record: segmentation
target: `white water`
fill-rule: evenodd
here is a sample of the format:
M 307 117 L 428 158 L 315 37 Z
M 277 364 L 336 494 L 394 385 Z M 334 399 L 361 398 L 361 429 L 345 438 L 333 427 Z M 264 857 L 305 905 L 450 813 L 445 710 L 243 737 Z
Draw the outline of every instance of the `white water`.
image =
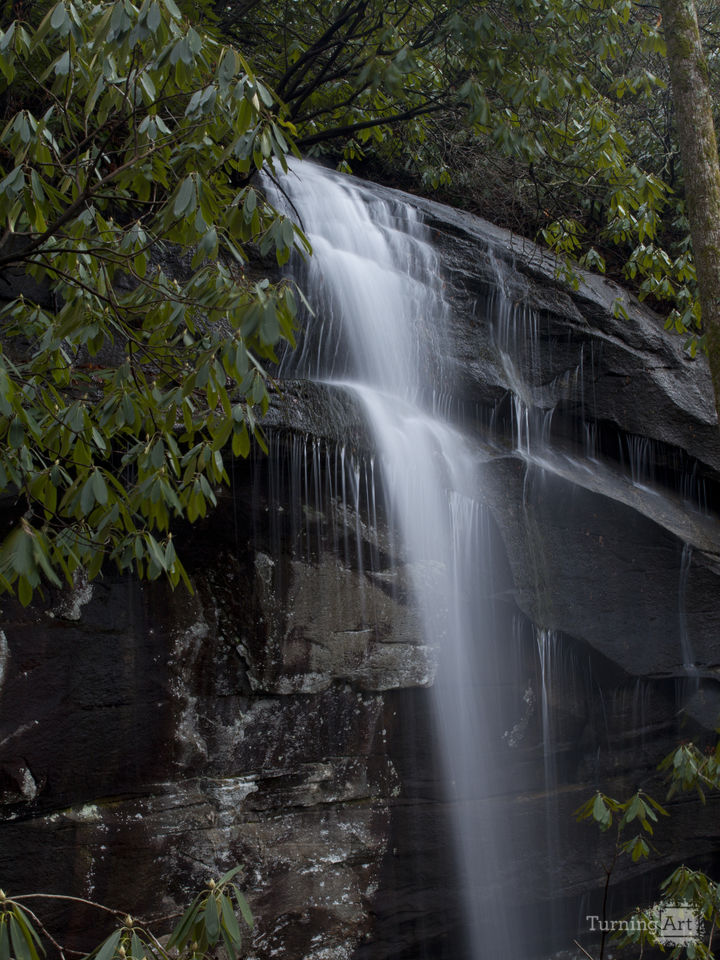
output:
M 313 333 L 291 357 L 284 371 L 340 384 L 360 400 L 373 435 L 391 523 L 399 530 L 425 635 L 421 640 L 435 647 L 440 665 L 434 689 L 450 807 L 454 810 L 456 849 L 471 957 L 515 960 L 518 955 L 513 924 L 507 914 L 512 908 L 512 891 L 503 890 L 500 877 L 510 849 L 501 818 L 486 811 L 499 805 L 491 798 L 495 787 L 490 769 L 486 693 L 490 684 L 492 624 L 483 600 L 490 564 L 487 555 L 486 515 L 472 496 L 476 483 L 475 461 L 463 436 L 443 418 L 432 398 L 445 396 L 446 376 L 442 362 L 447 314 L 437 262 L 426 231 L 410 206 L 379 199 L 352 182 L 308 163 L 295 164 L 282 184 L 315 251 L 302 284 L 316 314 Z

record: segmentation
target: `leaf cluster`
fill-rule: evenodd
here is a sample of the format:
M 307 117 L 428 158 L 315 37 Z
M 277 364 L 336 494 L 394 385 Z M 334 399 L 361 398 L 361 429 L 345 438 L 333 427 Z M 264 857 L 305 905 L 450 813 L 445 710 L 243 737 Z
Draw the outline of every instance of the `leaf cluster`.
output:
M 616 856 L 629 855 L 634 862 L 647 858 L 651 850 L 645 836 L 652 836 L 659 816 L 669 816 L 668 811 L 647 794 L 640 790 L 627 800 L 620 801 L 598 792 L 576 811 L 577 820 L 595 822 L 602 832 L 616 825 Z M 676 868 L 661 884 L 661 894 L 669 903 L 686 905 L 706 921 L 707 940 L 688 940 L 671 949 L 671 960 L 685 956 L 691 960 L 713 960 L 712 944 L 713 934 L 720 921 L 720 885 L 702 871 L 693 869 L 684 864 Z M 720 740 L 715 747 L 702 752 L 694 743 L 682 743 L 660 763 L 658 768 L 665 776 L 668 784 L 667 799 L 671 799 L 679 793 L 696 792 L 704 804 L 707 798 L 707 792 L 720 790 Z M 657 907 L 635 911 L 624 928 L 613 932 L 612 936 L 621 946 L 658 947 L 664 952 L 664 943 L 657 941 Z M 642 832 L 628 840 L 624 838 L 625 829 L 635 821 L 642 827 Z M 606 870 L 606 893 L 614 864 Z
M 265 368 L 282 341 L 293 344 L 298 295 L 290 281 L 272 283 L 247 266 L 251 248 L 284 264 L 293 249 L 310 250 L 300 228 L 272 208 L 249 180 L 255 171 L 286 165 L 296 128 L 276 113 L 274 96 L 238 50 L 188 22 L 172 0 L 101 2 L 62 0 L 50 8 L 36 29 L 16 20 L 0 33 L 0 69 L 8 105 L 14 91 L 32 91 L 31 104 L 7 116 L 0 137 L 0 210 L 6 228 L 0 238 L 0 268 L 18 293 L 0 307 L 0 500 L 14 506 L 16 521 L 0 546 L 0 590 L 13 590 L 27 604 L 44 577 L 56 586 L 83 567 L 92 579 L 106 560 L 150 578 L 166 575 L 173 585 L 187 577 L 171 537 L 174 522 L 201 518 L 215 501 L 217 485 L 227 480 L 226 455 L 247 456 L 253 434 L 262 444 L 256 411 L 267 406 L 269 381 Z
M 636 862 L 649 856 L 650 848 L 645 836 L 652 836 L 659 815 L 668 816 L 667 811 L 656 801 L 640 789 L 630 798 L 623 802 L 598 792 L 574 813 L 578 821 L 590 820 L 596 823 L 602 831 L 607 831 L 615 824 L 617 835 L 618 853 L 630 855 L 632 861 Z M 622 838 L 626 828 L 635 821 L 642 828 L 640 833 L 629 839 Z
M 720 791 L 720 739 L 714 747 L 704 752 L 692 742 L 682 744 L 661 762 L 659 769 L 665 773 L 669 781 L 668 798 L 682 792 L 696 792 L 703 803 L 705 803 L 707 791 Z
M 148 924 L 127 914 L 123 916 L 121 925 L 87 955 L 86 960 L 195 960 L 203 960 L 220 946 L 224 947 L 230 960 L 238 960 L 243 942 L 243 925 L 251 932 L 254 922 L 250 907 L 243 893 L 233 881 L 242 868 L 238 865 L 216 881 L 210 880 L 206 888 L 198 894 L 169 935 L 160 939 Z M 0 960 L 39 960 L 46 953 L 42 937 L 49 939 L 62 955 L 62 948 L 52 938 L 39 919 L 24 903 L 31 897 L 43 897 L 40 893 L 10 899 L 0 890 Z M 118 912 L 97 904 L 104 912 Z

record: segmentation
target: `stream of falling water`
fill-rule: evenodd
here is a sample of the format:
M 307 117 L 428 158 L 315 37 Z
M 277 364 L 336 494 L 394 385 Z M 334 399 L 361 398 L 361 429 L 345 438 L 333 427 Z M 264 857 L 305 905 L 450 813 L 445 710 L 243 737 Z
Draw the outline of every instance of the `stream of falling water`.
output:
M 501 819 L 484 809 L 493 792 L 487 710 L 491 710 L 482 673 L 492 661 L 491 615 L 482 599 L 489 567 L 484 512 L 472 496 L 477 480 L 475 461 L 463 436 L 444 419 L 435 398 L 445 396 L 448 379 L 443 362 L 447 315 L 438 263 L 426 230 L 413 209 L 399 202 L 382 200 L 356 184 L 309 163 L 294 164 L 282 185 L 312 244 L 314 254 L 301 281 L 316 314 L 312 330 L 299 349 L 288 357 L 282 373 L 333 382 L 354 394 L 362 405 L 373 437 L 391 525 L 398 529 L 416 602 L 423 621 L 424 641 L 437 650 L 439 672 L 433 686 L 449 804 L 454 812 L 456 857 L 461 874 L 468 942 L 473 959 L 518 960 L 517 925 L 509 918 L 513 896 L 498 882 L 511 845 Z

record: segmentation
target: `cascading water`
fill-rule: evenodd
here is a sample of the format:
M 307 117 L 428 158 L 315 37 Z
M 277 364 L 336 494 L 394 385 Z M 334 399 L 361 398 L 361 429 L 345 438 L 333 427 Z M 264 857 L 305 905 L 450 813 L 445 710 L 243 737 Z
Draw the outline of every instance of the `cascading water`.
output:
M 684 531 L 684 506 L 655 487 L 653 445 L 624 436 L 620 456 L 607 457 L 607 440 L 597 423 L 586 421 L 586 377 L 597 363 L 592 350 L 564 345 L 559 363 L 551 351 L 561 349 L 508 266 L 495 263 L 495 290 L 481 306 L 492 337 L 496 370 L 507 391 L 494 410 L 482 453 L 449 416 L 456 403 L 449 365 L 451 316 L 430 235 L 412 205 L 309 163 L 293 163 L 279 190 L 267 183 L 275 203 L 301 222 L 315 252 L 306 264 L 291 264 L 315 314 L 307 323 L 299 347 L 282 358 L 280 375 L 320 381 L 334 398 L 340 390 L 365 417 L 373 455 L 359 456 L 349 438 L 333 446 L 304 436 L 291 441 L 291 474 L 305 506 L 283 522 L 318 556 L 329 546 L 369 583 L 403 595 L 409 585 L 422 626 L 410 631 L 437 662 L 433 691 L 448 803 L 454 814 L 456 860 L 468 951 L 441 956 L 514 960 L 540 954 L 562 927 L 563 861 L 569 853 L 561 824 L 571 816 L 561 784 L 567 764 L 576 762 L 572 739 L 583 719 L 595 740 L 598 777 L 610 736 L 601 684 L 575 682 L 585 669 L 567 660 L 562 636 L 543 626 L 557 620 L 558 546 L 546 541 L 545 518 L 563 494 L 570 537 L 581 524 L 599 564 L 606 549 L 585 507 L 606 498 L 624 510 L 641 500 L 646 519 L 656 517 L 668 531 Z M 528 605 L 537 626 L 530 647 L 538 658 L 536 679 L 519 679 L 505 661 L 513 627 L 496 628 L 497 604 L 488 600 L 495 592 L 489 515 L 479 498 L 488 455 L 499 476 L 520 479 L 517 509 L 511 508 L 512 536 L 522 541 Z M 677 601 L 684 680 L 696 678 L 685 607 L 692 556 L 690 546 L 682 552 Z M 525 781 L 503 751 L 543 757 L 542 768 Z M 381 511 L 390 535 L 378 549 L 359 549 Z M 523 813 L 523 802 L 507 805 L 529 783 L 536 812 Z M 536 907 L 518 923 L 512 912 L 537 894 Z M 372 603 L 363 608 L 363 631 L 372 634 Z M 340 522 L 329 531 L 316 518 L 327 512 Z M 415 682 L 427 684 L 433 666 L 425 663 Z M 639 688 L 633 688 L 631 712 L 638 715 Z M 344 605 L 340 584 L 332 603 Z
M 499 880 L 510 843 L 499 820 L 481 809 L 494 790 L 493 772 L 489 767 L 489 713 L 493 708 L 488 680 L 493 671 L 491 616 L 481 597 L 491 588 L 484 509 L 471 496 L 476 484 L 476 461 L 464 437 L 439 414 L 437 398 L 444 396 L 448 378 L 442 364 L 447 312 L 438 265 L 425 228 L 409 206 L 382 200 L 352 182 L 308 163 L 294 164 L 281 184 L 315 251 L 301 282 L 317 316 L 301 347 L 284 362 L 282 373 L 330 381 L 352 393 L 361 404 L 374 439 L 391 525 L 399 529 L 415 600 L 421 614 L 425 642 L 435 650 L 439 663 L 435 691 L 439 732 L 450 801 L 455 815 L 456 858 L 461 868 L 470 956 L 517 959 L 519 947 L 508 913 L 512 899 Z
M 677 614 L 680 654 L 676 668 L 674 702 L 679 713 L 692 706 L 692 697 L 700 688 L 700 675 L 690 639 L 687 609 L 687 594 L 693 559 L 693 544 L 683 539 L 689 532 L 683 521 L 688 514 L 701 521 L 708 508 L 703 480 L 698 478 L 696 464 L 689 472 L 675 453 L 671 453 L 663 476 L 662 465 L 669 455 L 653 438 L 617 432 L 617 458 L 604 458 L 599 448 L 597 423 L 586 420 L 585 357 L 580 349 L 574 369 L 571 358 L 562 376 L 551 376 L 553 339 L 546 329 L 541 336 L 540 314 L 529 303 L 508 293 L 512 274 L 508 265 L 490 256 L 497 288 L 490 301 L 495 343 L 511 406 L 509 429 L 514 455 L 525 463 L 522 504 L 527 534 L 526 544 L 535 568 L 542 568 L 550 552 L 535 511 L 537 504 L 553 498 L 549 483 L 554 476 L 571 480 L 570 499 L 582 488 L 603 490 L 619 502 L 634 503 L 640 490 L 643 509 L 649 517 L 655 515 L 677 533 L 680 550 Z M 562 748 L 553 718 L 552 695 L 571 701 L 579 675 L 578 664 L 569 664 L 564 678 L 555 665 L 559 638 L 553 631 L 536 627 L 546 803 L 546 842 L 549 886 L 558 894 L 563 885 L 556 872 L 563 859 L 560 824 L 557 755 Z M 649 725 L 651 686 L 638 679 L 630 690 L 630 730 L 638 732 L 639 747 L 643 748 Z M 552 438 L 553 416 L 565 403 L 576 411 L 576 447 L 567 435 L 558 442 Z M 602 687 L 587 682 L 585 700 L 597 696 L 605 715 Z M 552 927 L 561 925 L 555 899 L 548 908 Z M 612 752 L 606 715 L 607 749 Z M 582 931 L 585 909 L 576 925 Z M 507 396 L 500 406 L 507 410 Z M 539 620 L 544 611 L 539 603 Z M 591 354 L 589 368 L 595 365 Z M 500 431 L 500 444 L 506 443 Z M 587 381 L 592 391 L 592 376 Z

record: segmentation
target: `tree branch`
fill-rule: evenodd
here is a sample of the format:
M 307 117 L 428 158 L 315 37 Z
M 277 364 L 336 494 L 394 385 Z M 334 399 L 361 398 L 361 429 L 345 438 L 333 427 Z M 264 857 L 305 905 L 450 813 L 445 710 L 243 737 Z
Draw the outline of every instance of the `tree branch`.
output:
M 329 129 L 297 140 L 298 146 L 304 147 L 349 135 L 361 130 L 389 124 L 399 123 L 423 115 L 438 112 L 448 108 L 448 103 L 444 100 L 439 100 L 419 107 L 411 108 L 403 112 L 384 117 L 379 117 L 348 125 Z

